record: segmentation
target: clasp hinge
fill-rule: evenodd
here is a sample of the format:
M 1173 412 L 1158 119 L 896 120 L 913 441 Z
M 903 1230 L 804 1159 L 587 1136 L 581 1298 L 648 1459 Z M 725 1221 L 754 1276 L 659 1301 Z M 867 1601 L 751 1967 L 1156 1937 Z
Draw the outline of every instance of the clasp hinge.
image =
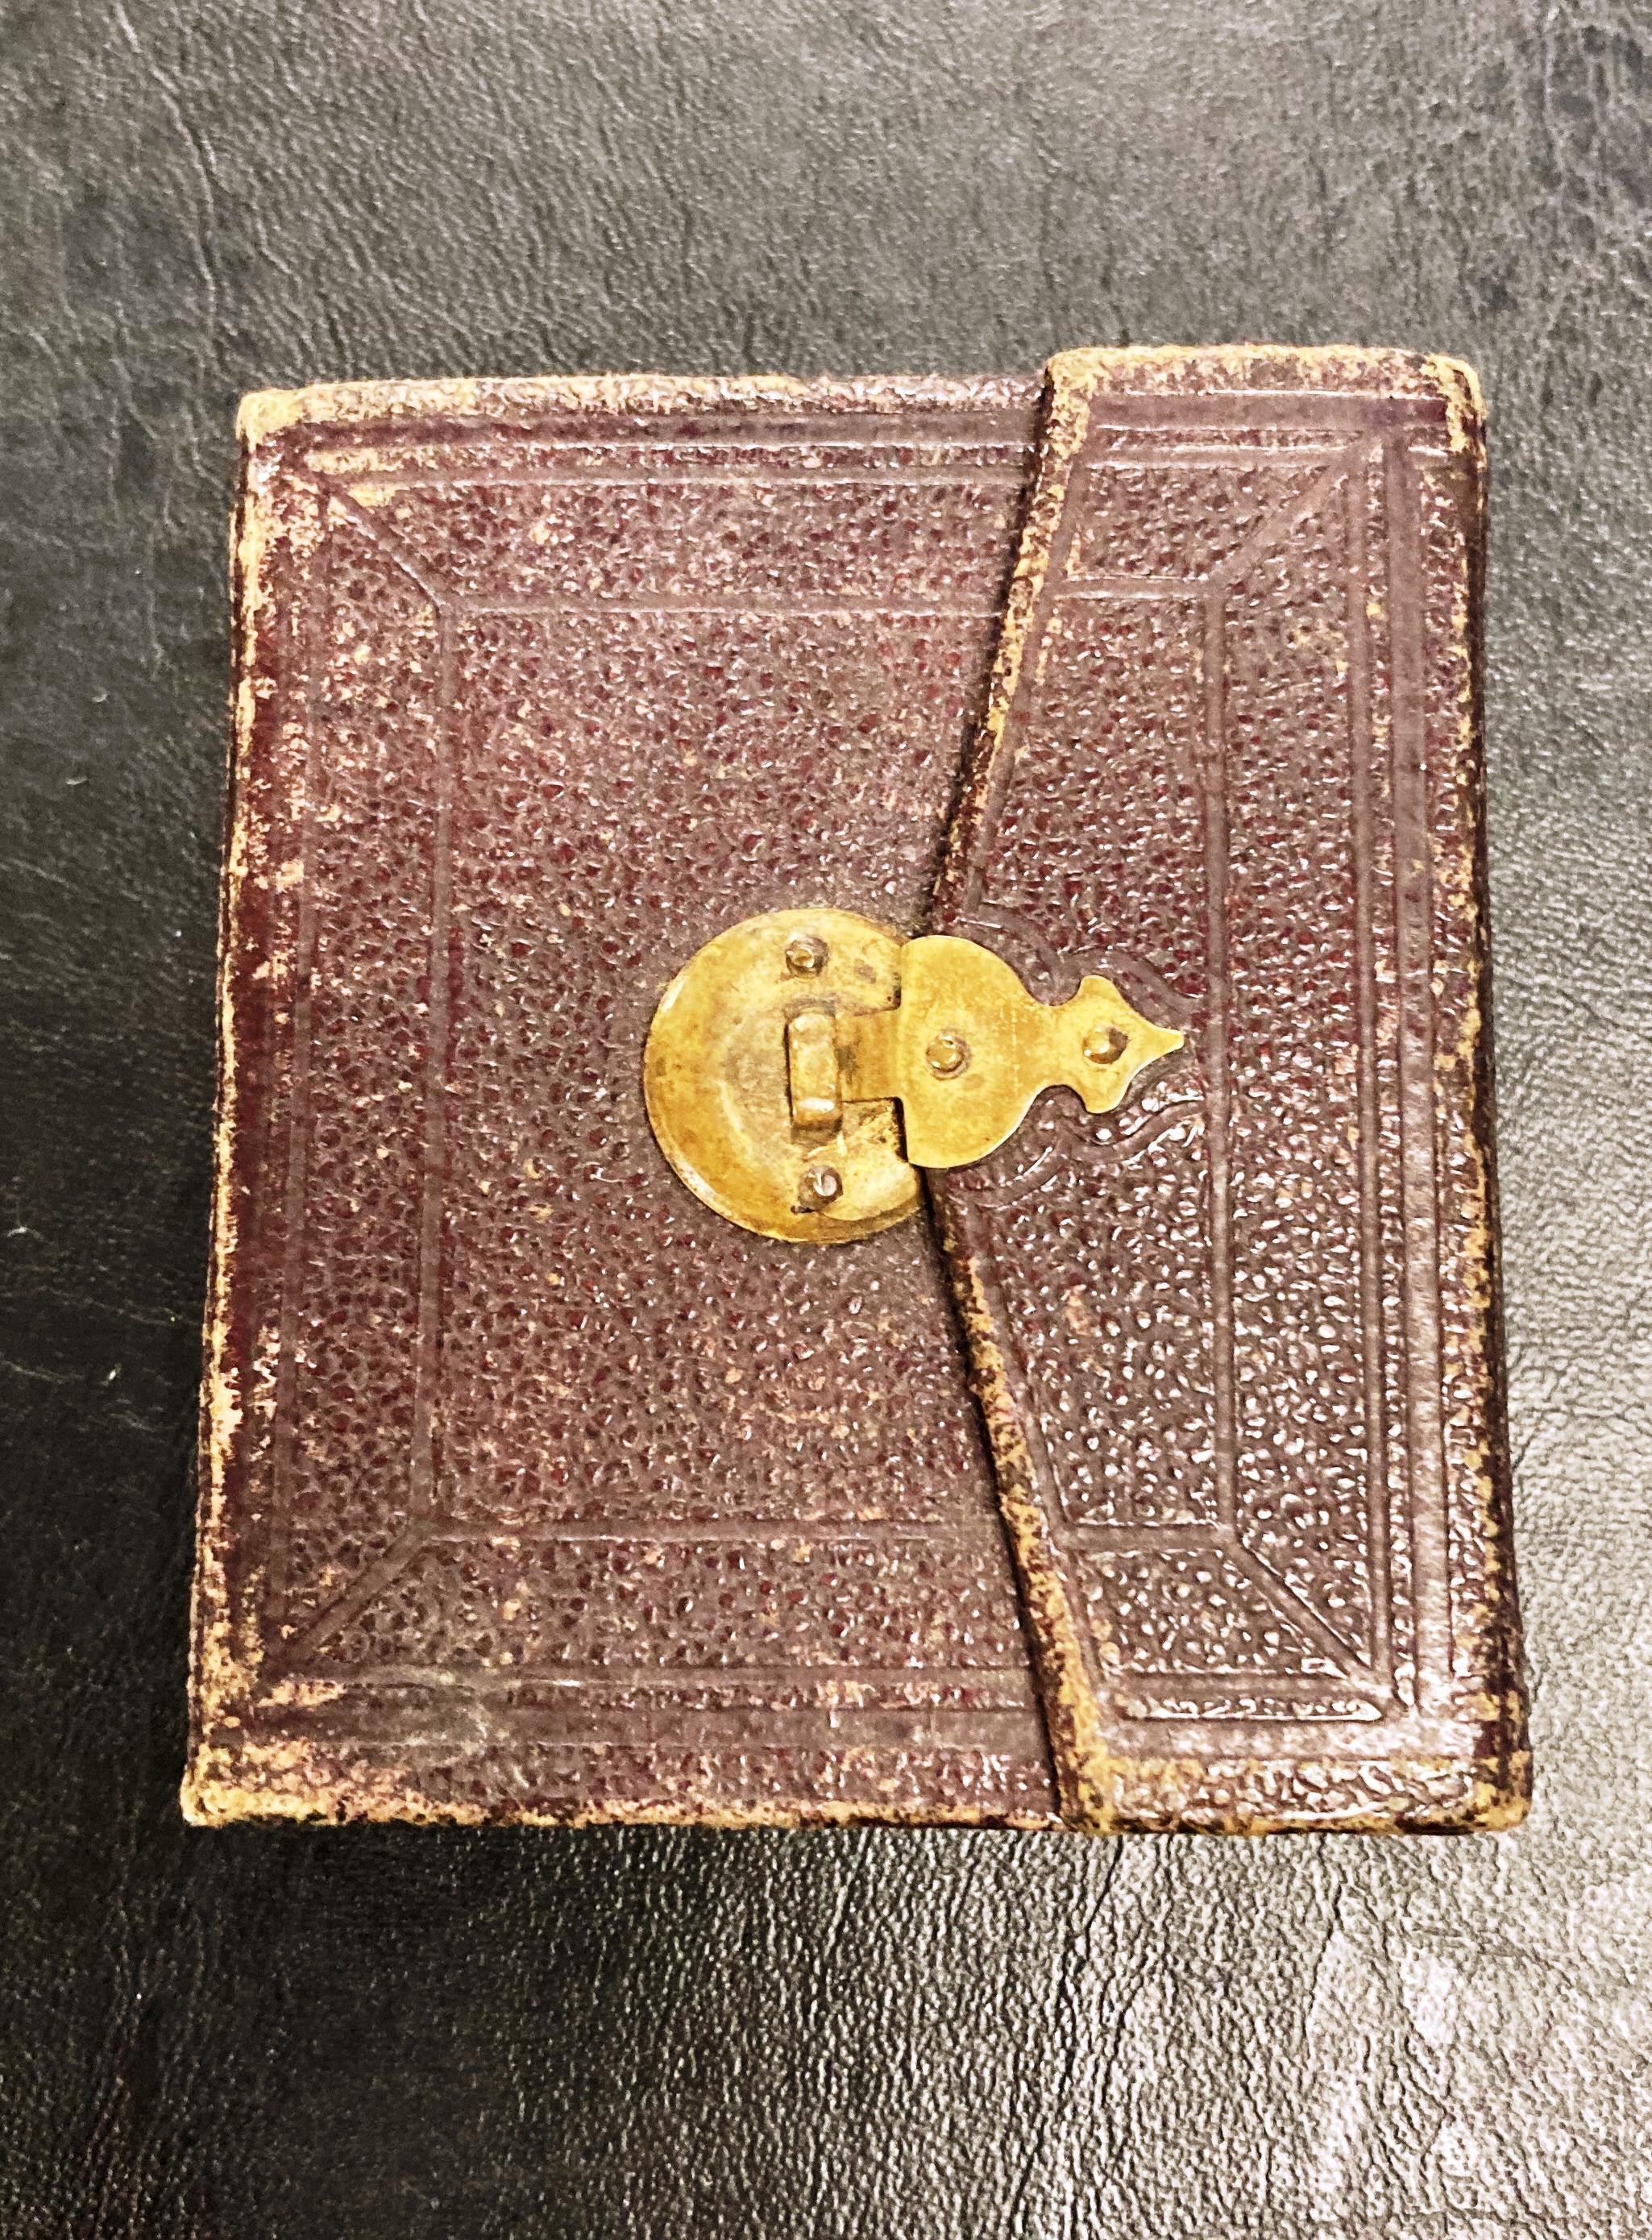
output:
M 900 951 L 900 1001 L 888 1010 L 798 1011 L 787 1023 L 790 1105 L 798 1127 L 838 1123 L 844 1102 L 895 1099 L 902 1105 L 905 1155 L 916 1167 L 944 1170 L 975 1163 L 1007 1141 L 1043 1090 L 1065 1085 L 1096 1116 L 1117 1106 L 1137 1072 L 1182 1045 L 1181 1032 L 1149 1023 L 1105 978 L 1088 976 L 1069 1002 L 1049 1006 L 1029 994 L 1013 968 L 973 940 L 927 935 L 907 942 Z
M 656 1014 L 644 1057 L 644 1088 L 655 1134 L 677 1173 L 709 1205 L 759 1234 L 796 1241 L 841 1242 L 884 1228 L 917 1208 L 916 1169 L 955 1169 L 983 1159 L 1010 1137 L 1043 1090 L 1067 1086 L 1093 1115 L 1113 1110 L 1144 1069 L 1182 1046 L 1182 1032 L 1144 1018 L 1109 979 L 1089 976 L 1068 1002 L 1049 1006 L 1030 995 L 1009 963 L 976 942 L 949 936 L 901 937 L 847 911 L 783 911 L 744 922 L 705 946 L 669 986 Z

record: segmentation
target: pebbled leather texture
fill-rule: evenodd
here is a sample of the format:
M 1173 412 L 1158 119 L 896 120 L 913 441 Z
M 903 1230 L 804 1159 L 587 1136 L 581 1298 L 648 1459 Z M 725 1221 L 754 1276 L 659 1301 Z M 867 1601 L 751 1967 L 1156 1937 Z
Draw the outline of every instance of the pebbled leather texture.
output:
M 971 1339 L 1003 1504 L 1041 1662 L 1053 1756 L 1070 1815 L 1082 1824 L 1143 1830 L 1509 1826 L 1529 1795 L 1508 1526 L 1483 1013 L 1477 608 L 1485 447 L 1472 377 L 1453 363 L 1390 351 L 1182 349 L 1058 355 L 981 739 L 973 751 L 930 923 L 1024 954 L 1041 993 L 1062 998 L 1085 971 L 1107 973 L 1184 1040 L 1126 1103 L 1098 1122 L 1053 1097 L 989 1159 L 930 1179 Z
M 690 1195 L 661 1156 L 643 1104 L 642 1050 L 663 989 L 704 943 L 744 917 L 790 904 L 858 905 L 913 933 L 926 912 L 1015 549 L 1039 393 L 1030 382 L 683 383 L 373 384 L 250 397 L 236 566 L 237 714 L 222 992 L 220 1130 L 188 1810 L 202 1817 L 789 1820 L 854 1817 L 1049 1823 L 1056 1796 L 1007 1543 L 939 1250 L 923 1219 L 834 1250 L 752 1238 Z
M 1644 448 L 1649 41 L 1629 0 L 1165 4 L 1115 10 L 915 0 L 901 10 L 596 0 L 563 10 L 70 0 L 7 16 L 4 660 L 8 1590 L 4 1622 L 7 2104 L 0 2114 L 0 2230 L 31 2236 L 579 2235 L 1144 2236 L 1177 2240 L 1624 2240 L 1652 2218 L 1652 1836 L 1648 1041 L 1652 1040 L 1652 474 Z M 1495 450 L 1487 601 L 1492 929 L 1516 1521 L 1540 1781 L 1525 1830 L 1430 1843 L 1342 1837 L 1267 1845 L 965 1832 L 185 1830 L 178 1814 L 212 1057 L 212 978 L 228 631 L 223 548 L 239 391 L 315 378 L 661 365 L 691 370 L 1021 368 L 1076 341 L 1259 336 L 1395 342 L 1464 357 L 1485 375 Z

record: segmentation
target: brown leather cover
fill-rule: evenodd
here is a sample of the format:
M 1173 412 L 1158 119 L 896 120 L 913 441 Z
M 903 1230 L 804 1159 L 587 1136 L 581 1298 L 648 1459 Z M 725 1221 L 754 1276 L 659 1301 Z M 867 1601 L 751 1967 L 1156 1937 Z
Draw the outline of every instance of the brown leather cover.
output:
M 243 410 L 236 743 L 223 933 L 221 1126 L 187 1810 L 194 1817 L 985 1820 L 1029 1825 L 1488 1824 L 1524 1794 L 1495 1400 L 1480 983 L 1474 661 L 1481 460 L 1476 410 L 1456 374 L 1398 357 L 1124 354 L 1062 360 L 985 732 L 937 895 L 955 786 L 983 696 L 1031 467 L 1036 383 L 586 381 L 364 386 L 251 398 Z M 643 1111 L 639 1054 L 660 990 L 705 939 L 752 912 L 816 901 L 916 929 L 933 922 L 992 942 L 1048 995 L 1094 960 L 1189 1034 L 1189 1053 L 1103 1123 L 1047 1097 L 1003 1153 L 937 1189 L 996 1458 L 989 1464 L 935 1231 L 921 1222 L 834 1250 L 763 1242 L 701 1207 L 663 1164 Z
M 1147 1829 L 1502 1825 L 1522 1814 L 1529 1791 L 1500 1396 L 1485 984 L 1477 653 L 1484 455 L 1478 390 L 1462 367 L 1390 353 L 1248 350 L 1069 354 L 1052 362 L 1049 414 L 988 710 L 931 923 L 998 947 L 1050 1001 L 1096 969 L 1188 1039 L 1146 1090 L 1100 1121 L 1052 1097 L 996 1156 L 931 1183 L 951 1249 L 1042 1669 L 1064 1807 L 1083 1824 Z

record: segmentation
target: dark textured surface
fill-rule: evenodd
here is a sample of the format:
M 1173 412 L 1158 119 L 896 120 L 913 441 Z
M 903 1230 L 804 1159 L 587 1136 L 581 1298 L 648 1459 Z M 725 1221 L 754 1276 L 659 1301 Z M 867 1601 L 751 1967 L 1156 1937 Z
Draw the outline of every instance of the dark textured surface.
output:
M 666 983 L 714 934 L 788 903 L 860 907 L 916 932 L 927 908 L 1015 548 L 1038 390 L 1033 381 L 636 384 L 616 411 L 611 383 L 279 394 L 254 401 L 237 544 L 238 703 L 223 1017 L 225 1173 L 216 1215 L 193 1810 L 398 1817 L 921 1817 L 1049 1822 L 1055 1794 L 1008 1550 L 939 1251 L 923 1221 L 825 1252 L 749 1237 L 690 1195 L 656 1146 L 643 1103 L 641 1051 Z
M 235 9 L 129 3 L 10 10 L 4 404 L 7 424 L 8 1452 L 6 2095 L 0 2223 L 22 2235 L 1104 2234 L 1289 2240 L 1615 2240 L 1648 2224 L 1649 1795 L 1647 1046 L 1652 927 L 1646 414 L 1648 60 L 1629 5 L 1143 6 L 720 7 Z M 1469 357 L 1486 374 L 1496 462 L 1489 603 L 1491 832 L 1516 1504 L 1541 1779 L 1525 1831 L 1443 1844 L 1334 1838 L 1262 1849 L 989 1836 L 184 1832 L 178 1819 L 197 1325 L 204 1262 L 212 953 L 226 648 L 223 546 L 237 390 L 310 377 L 607 366 L 1019 368 L 1067 342 L 1245 336 L 1401 342 Z

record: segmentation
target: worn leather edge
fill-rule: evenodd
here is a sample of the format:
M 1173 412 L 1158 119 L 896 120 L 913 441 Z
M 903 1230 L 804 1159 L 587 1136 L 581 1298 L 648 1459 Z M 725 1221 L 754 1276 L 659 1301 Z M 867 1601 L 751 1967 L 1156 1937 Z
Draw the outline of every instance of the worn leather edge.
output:
M 209 1736 L 245 1679 L 231 1643 L 224 1514 L 228 1457 L 243 1417 L 238 1384 L 229 1364 L 229 1292 L 236 1237 L 233 1150 L 236 1111 L 236 1019 L 230 970 L 247 870 L 245 830 L 241 811 L 252 740 L 251 679 L 268 519 L 254 504 L 243 436 L 241 479 L 229 547 L 234 678 L 230 692 L 223 863 L 219 893 L 213 1174 L 203 1361 L 198 1427 L 196 1555 L 192 1581 L 189 1675 L 190 1727 L 187 1763 L 179 1798 L 185 1820 L 199 1824 L 236 1816 L 223 1810 L 226 1783 L 215 1769 Z
M 916 374 L 801 378 L 775 372 L 729 377 L 638 372 L 319 383 L 296 389 L 252 391 L 241 398 L 236 424 L 243 446 L 250 448 L 292 426 L 339 426 L 450 417 L 506 422 L 524 412 L 605 410 L 617 415 L 690 413 L 712 405 L 756 411 L 805 409 L 825 402 L 893 417 L 916 406 L 936 410 L 981 403 L 983 390 L 1002 387 L 1006 404 L 1022 403 L 1027 390 L 1026 377 L 1005 376 L 961 378 Z
M 1457 627 L 1466 654 L 1459 723 L 1459 797 L 1469 823 L 1468 846 L 1458 857 L 1436 851 L 1433 871 L 1466 928 L 1471 960 L 1469 995 L 1455 1062 L 1460 1080 L 1453 1084 L 1442 1066 L 1436 1075 L 1436 1115 L 1445 1118 L 1455 1109 L 1470 1163 L 1472 1215 L 1462 1280 L 1476 1310 L 1471 1333 L 1482 1435 L 1475 1443 L 1475 1476 L 1487 1570 L 1487 1596 L 1480 1625 L 1485 1670 L 1483 1768 L 1469 1827 L 1484 1832 L 1515 1828 L 1527 1817 L 1533 1798 L 1534 1763 L 1529 1740 L 1529 1702 L 1513 1538 L 1512 1466 L 1508 1431 L 1502 1240 L 1496 1164 L 1496 1110 L 1489 881 L 1482 657 L 1485 532 L 1489 477 L 1484 403 L 1477 373 L 1461 361 L 1434 356 L 1427 366 L 1446 397 L 1452 447 L 1469 457 L 1477 517 L 1469 530 Z
M 1007 730 L 1071 476 L 1096 392 L 1109 383 L 1167 396 L 1267 385 L 1265 376 L 1289 372 L 1289 389 L 1318 391 L 1342 385 L 1442 401 L 1449 450 L 1468 458 L 1477 500 L 1458 630 L 1468 656 L 1460 724 L 1460 777 L 1473 831 L 1459 863 L 1435 863 L 1470 935 L 1473 984 L 1455 1062 L 1464 1073 L 1475 1201 L 1465 1290 L 1476 1306 L 1473 1343 L 1482 1425 L 1473 1459 L 1488 1566 L 1485 1668 L 1475 1706 L 1479 1721 L 1461 1793 L 1443 1804 L 1409 1800 L 1331 1820 L 1235 1807 L 1217 1816 L 1188 1812 L 1204 1769 L 1191 1758 L 1131 1757 L 1112 1748 L 1104 1703 L 1082 1654 L 1082 1621 L 1059 1574 L 989 1304 L 987 1276 L 950 1214 L 944 1183 L 930 1188 L 999 1481 L 1000 1502 L 1032 1635 L 1060 1798 L 1069 1823 L 1089 1833 L 1207 1831 L 1241 1835 L 1302 1832 L 1489 1832 L 1516 1826 L 1529 1808 L 1532 1782 L 1510 1537 L 1511 1497 L 1502 1364 L 1501 1283 L 1495 1188 L 1480 635 L 1485 490 L 1484 403 L 1475 370 L 1448 357 L 1347 345 L 1242 344 L 1069 350 L 1052 357 L 1031 489 L 983 718 L 966 763 L 929 921 L 943 930 L 1006 770 Z M 1457 1761 L 1395 1761 L 1395 1773 L 1426 1781 Z M 1436 1071 L 1436 1122 L 1452 1090 Z

